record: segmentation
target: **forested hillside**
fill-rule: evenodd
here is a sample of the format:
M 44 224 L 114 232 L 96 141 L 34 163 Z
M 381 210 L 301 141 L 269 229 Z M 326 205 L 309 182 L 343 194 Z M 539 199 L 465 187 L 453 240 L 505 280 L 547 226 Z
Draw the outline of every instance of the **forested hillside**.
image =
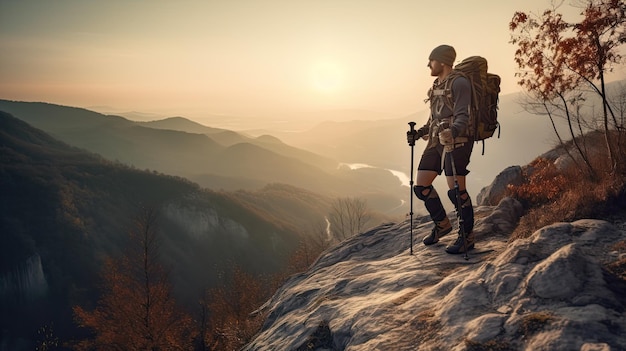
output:
M 340 162 L 329 157 L 323 157 L 302 149 L 295 148 L 267 135 L 253 138 L 233 132 L 203 126 L 179 119 L 174 119 L 153 123 L 137 123 L 118 116 L 104 115 L 85 109 L 42 103 L 0 100 L 0 111 L 5 111 L 39 129 L 66 143 L 140 169 L 156 170 L 161 173 L 184 177 L 204 187 L 216 190 L 258 190 L 270 183 L 281 183 L 329 196 L 356 196 L 366 198 L 371 209 L 394 215 L 403 215 L 407 212 L 401 201 L 406 198 L 406 192 L 399 179 L 384 169 L 352 170 L 347 167 L 339 167 Z
M 98 295 L 99 276 L 105 258 L 117 258 L 127 245 L 129 228 L 139 213 L 146 208 L 156 210 L 162 263 L 170 271 L 175 293 L 183 305 L 193 308 L 204 290 L 214 286 L 219 276 L 228 275 L 235 265 L 252 275 L 276 273 L 284 268 L 305 234 L 305 227 L 322 220 L 330 203 L 329 199 L 300 189 L 276 184 L 266 187 L 260 195 L 210 191 L 182 178 L 133 168 L 67 145 L 7 113 L 0 112 L 0 283 L 0 327 L 3 341 L 32 338 L 40 327 L 54 325 L 56 335 L 66 340 L 76 332 L 72 322 L 71 305 L 93 305 Z M 287 207 L 293 210 L 294 218 L 289 218 Z

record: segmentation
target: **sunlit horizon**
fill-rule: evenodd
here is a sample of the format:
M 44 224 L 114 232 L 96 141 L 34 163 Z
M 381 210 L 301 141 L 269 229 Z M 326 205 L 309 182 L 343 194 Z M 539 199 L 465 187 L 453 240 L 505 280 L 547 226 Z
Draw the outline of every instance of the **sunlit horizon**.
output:
M 519 5 L 506 2 L 490 3 L 487 8 L 484 1 L 451 0 L 444 7 L 428 6 L 409 0 L 399 0 L 383 3 L 375 1 L 297 2 L 284 0 L 223 2 L 183 1 L 122 1 L 90 2 L 66 0 L 50 2 L 26 1 L 0 1 L 0 99 L 43 102 L 94 109 L 100 112 L 135 112 L 158 117 L 183 116 L 200 122 L 217 121 L 216 116 L 272 119 L 273 123 L 301 121 L 327 117 L 330 111 L 371 111 L 370 119 L 380 114 L 389 118 L 406 116 L 425 109 L 424 98 L 432 79 L 426 66 L 428 54 L 435 46 L 445 43 L 456 47 L 458 61 L 470 55 L 480 55 L 489 59 L 490 71 L 502 76 L 502 94 L 518 92 L 508 24 L 515 10 L 539 12 L 551 7 L 550 0 L 532 0 Z M 558 10 L 570 16 L 576 16 L 579 10 L 564 2 Z M 626 75 L 622 69 L 613 75 L 622 78 Z

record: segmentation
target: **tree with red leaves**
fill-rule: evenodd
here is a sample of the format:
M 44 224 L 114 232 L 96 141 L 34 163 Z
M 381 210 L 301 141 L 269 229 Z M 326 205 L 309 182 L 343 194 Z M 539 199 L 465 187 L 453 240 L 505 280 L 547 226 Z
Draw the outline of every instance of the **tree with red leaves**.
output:
M 624 133 L 624 126 L 619 124 L 607 96 L 605 75 L 624 61 L 619 52 L 619 47 L 626 43 L 626 4 L 621 0 L 584 0 L 582 4 L 582 20 L 577 23 L 568 23 L 556 9 L 545 10 L 541 16 L 520 12 L 515 13 L 510 23 L 511 43 L 518 46 L 515 55 L 515 62 L 520 70 L 518 83 L 541 102 L 551 117 L 551 112 L 548 106 L 557 107 L 567 118 L 574 142 L 576 142 L 572 122 L 573 116 L 585 99 L 581 91 L 585 86 L 601 98 L 604 134 L 612 173 L 616 170 L 620 156 L 620 141 Z M 576 145 L 584 158 L 581 147 Z

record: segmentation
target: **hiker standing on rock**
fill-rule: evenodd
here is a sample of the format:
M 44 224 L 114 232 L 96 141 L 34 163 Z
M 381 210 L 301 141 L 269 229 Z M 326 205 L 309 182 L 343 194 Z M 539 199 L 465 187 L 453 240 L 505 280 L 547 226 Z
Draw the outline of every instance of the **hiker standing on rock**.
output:
M 414 145 L 417 139 L 422 138 L 428 141 L 420 160 L 413 190 L 418 199 L 423 201 L 435 225 L 430 235 L 423 238 L 423 244 L 430 245 L 437 243 L 441 237 L 452 231 L 452 226 L 437 192 L 432 185 L 434 179 L 444 171 L 449 189 L 448 196 L 455 206 L 457 213 L 461 219 L 458 238 L 454 243 L 446 247 L 446 253 L 457 254 L 466 252 L 474 247 L 474 212 L 470 197 L 466 189 L 466 177 L 469 172 L 467 168 L 473 147 L 473 141 L 468 133 L 469 111 L 471 100 L 471 83 L 467 78 L 455 72 L 452 67 L 456 58 L 455 48 L 448 45 L 440 45 L 431 51 L 428 66 L 431 71 L 431 76 L 437 77 L 428 93 L 431 112 L 428 122 L 420 128 L 407 133 L 408 145 Z

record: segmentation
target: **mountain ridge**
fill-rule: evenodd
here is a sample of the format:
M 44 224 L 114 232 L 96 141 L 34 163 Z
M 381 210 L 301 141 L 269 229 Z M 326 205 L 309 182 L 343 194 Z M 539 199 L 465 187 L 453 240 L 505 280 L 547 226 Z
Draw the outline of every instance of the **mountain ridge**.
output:
M 256 313 L 266 316 L 262 329 L 243 350 L 247 351 L 292 350 L 455 350 L 623 350 L 626 343 L 626 282 L 603 267 L 620 259 L 620 252 L 613 248 L 617 244 L 626 242 L 626 214 L 621 218 L 619 227 L 602 220 L 583 219 L 570 223 L 557 223 L 538 230 L 529 238 L 507 243 L 507 238 L 523 212 L 521 204 L 512 198 L 505 198 L 496 206 L 477 206 L 476 249 L 469 252 L 469 258 L 446 254 L 443 247 L 454 238 L 444 238 L 441 243 L 427 247 L 416 241 L 414 255 L 408 255 L 409 221 L 378 226 L 324 252 L 307 271 L 291 277 Z M 431 226 L 429 217 L 417 217 L 414 230 L 417 238 L 427 235 Z
M 183 305 L 195 306 L 200 292 L 218 283 L 219 277 L 235 263 L 252 275 L 273 274 L 285 269 L 288 260 L 308 234 L 305 229 L 321 221 L 330 208 L 331 199 L 302 189 L 277 184 L 263 190 L 263 201 L 253 192 L 246 194 L 212 191 L 182 178 L 134 168 L 69 145 L 7 113 L 0 111 L 0 250 L 0 328 L 2 332 L 1 349 L 28 349 L 12 343 L 21 340 L 31 340 L 37 329 L 53 322 L 57 336 L 65 340 L 77 334 L 71 316 L 71 304 L 93 304 L 97 295 L 99 273 L 104 257 L 115 257 L 123 251 L 134 216 L 141 208 L 152 208 L 158 211 L 162 259 L 171 271 L 176 295 Z M 281 217 L 267 211 L 267 207 L 280 210 Z
M 106 158 L 142 169 L 147 169 L 187 178 L 207 188 L 230 190 L 246 189 L 255 190 L 269 183 L 280 182 L 331 196 L 362 196 L 369 200 L 371 209 L 382 212 L 395 211 L 394 215 L 404 213 L 401 199 L 405 193 L 395 177 L 380 177 L 381 186 L 374 190 L 368 185 L 369 181 L 361 177 L 361 173 L 339 168 L 339 162 L 326 156 L 321 156 L 266 137 L 254 138 L 228 131 L 218 131 L 184 119 L 176 118 L 168 121 L 167 129 L 149 128 L 150 124 L 133 122 L 118 116 L 107 116 L 87 110 L 43 103 L 34 103 L 0 100 L 0 110 L 4 110 L 61 140 L 69 144 L 101 155 Z M 242 156 L 229 149 L 237 144 L 247 144 L 247 148 L 261 158 L 232 158 Z M 271 157 L 277 168 L 265 167 L 262 157 Z
M 329 273 L 323 279 L 315 275 L 308 275 L 313 269 L 294 277 L 291 282 L 301 281 L 302 277 L 307 277 L 306 290 L 288 291 L 289 284 L 275 296 L 288 294 L 310 317 L 301 328 L 299 320 L 286 334 L 293 335 L 293 350 L 330 334 L 330 346 L 321 344 L 319 349 L 339 347 L 352 339 L 367 351 L 378 345 L 395 346 L 391 342 L 400 340 L 413 348 L 416 343 L 430 343 L 432 349 L 447 347 L 440 330 L 447 325 L 453 333 L 456 349 L 465 349 L 476 343 L 483 345 L 494 341 L 516 345 L 524 318 L 519 312 L 530 305 L 522 301 L 526 296 L 515 297 L 519 305 L 506 307 L 502 305 L 490 314 L 469 311 L 472 319 L 458 319 L 454 309 L 462 310 L 465 293 L 484 291 L 476 281 L 488 278 L 499 286 L 490 289 L 501 292 L 500 298 L 504 299 L 515 283 L 521 281 L 534 288 L 525 292 L 538 295 L 537 301 L 564 298 L 571 299 L 570 295 L 559 295 L 560 286 L 544 285 L 563 277 L 588 295 L 583 301 L 594 301 L 597 292 L 580 289 L 599 281 L 611 282 L 610 275 L 597 274 L 599 268 L 595 259 L 585 260 L 584 269 L 594 273 L 590 282 L 576 275 L 564 274 L 579 267 L 575 262 L 585 255 L 585 251 L 602 252 L 607 246 L 592 246 L 598 243 L 603 245 L 617 238 L 623 238 L 622 230 L 616 230 L 600 221 L 584 221 L 571 224 L 557 224 L 539 232 L 533 238 L 516 245 L 519 255 L 494 255 L 504 244 L 502 240 L 515 221 L 509 217 L 518 213 L 514 200 L 508 199 L 497 206 L 477 207 L 478 231 L 491 233 L 492 237 L 480 237 L 476 252 L 470 252 L 470 259 L 485 257 L 480 276 L 472 275 L 472 281 L 463 280 L 472 273 L 465 270 L 450 274 L 452 268 L 465 265 L 461 257 L 426 251 L 419 243 L 419 238 L 429 231 L 428 217 L 419 216 L 414 219 L 417 254 L 413 258 L 429 260 L 412 262 L 399 280 L 392 270 L 407 264 L 405 259 L 408 241 L 408 222 L 385 224 L 368 231 L 325 253 L 317 262 L 325 262 L 322 269 L 314 274 Z M 213 233 L 189 231 L 194 228 L 236 228 L 237 243 L 234 247 L 241 250 L 241 239 L 255 232 L 255 225 L 237 221 L 231 216 L 223 216 L 223 220 L 215 222 L 215 216 L 208 216 L 203 223 L 190 223 L 190 218 L 196 218 L 204 203 L 224 202 L 220 195 L 210 192 L 198 191 L 197 185 L 171 176 L 163 178 L 154 172 L 142 171 L 125 166 L 120 169 L 102 167 L 101 163 L 108 165 L 117 164 L 92 153 L 87 158 L 84 151 L 61 142 L 5 113 L 0 113 L 0 122 L 4 126 L 0 132 L 0 141 L 2 164 L 3 208 L 12 219 L 1 222 L 3 233 L 22 233 L 36 224 L 44 225 L 46 229 L 40 233 L 55 234 L 58 226 L 50 225 L 55 220 L 62 219 L 64 233 L 72 235 L 70 255 L 64 255 L 51 265 L 49 256 L 31 256 L 37 252 L 29 241 L 17 240 L 20 246 L 2 253 L 3 266 L 12 255 L 19 254 L 28 265 L 21 264 L 19 271 L 43 272 L 47 274 L 59 270 L 63 261 L 75 263 L 58 281 L 51 280 L 46 290 L 59 294 L 59 287 L 66 287 L 78 268 L 91 267 L 95 270 L 95 263 L 88 260 L 88 246 L 81 238 L 104 237 L 94 224 L 103 219 L 84 220 L 84 206 L 76 195 L 88 193 L 87 199 L 100 212 L 127 202 L 134 203 L 134 191 L 142 192 L 146 195 L 157 196 L 153 189 L 167 189 L 178 203 L 168 199 L 168 210 L 164 215 L 168 220 L 166 226 L 179 231 L 184 223 L 188 228 L 188 235 L 197 239 Z M 575 319 L 577 305 L 564 307 L 558 321 L 568 325 L 567 333 L 559 335 L 558 327 L 528 334 L 533 347 L 553 347 L 562 335 L 568 339 L 567 346 L 594 347 L 621 345 L 622 339 L 612 331 L 626 329 L 622 326 L 624 306 L 620 307 L 621 300 L 610 297 L 616 293 L 610 289 L 600 289 L 601 294 L 609 297 L 596 299 L 601 309 L 587 303 L 581 313 L 592 318 L 594 331 L 608 329 L 607 339 L 599 342 L 580 329 L 581 322 Z M 91 176 L 90 182 L 102 179 L 120 188 L 125 196 L 121 201 L 103 203 L 85 188 L 73 188 L 85 174 Z M 342 298 L 354 292 L 361 294 L 363 303 L 377 303 L 376 296 L 368 295 L 375 283 L 383 281 L 392 289 L 392 294 L 373 310 L 367 305 L 363 308 L 350 308 L 351 304 Z M 404 306 L 412 315 L 403 314 L 400 318 L 377 320 L 377 326 L 393 329 L 391 334 L 381 333 L 382 329 L 370 330 L 364 321 L 373 317 L 376 311 L 382 313 L 392 311 L 396 306 Z M 286 316 L 285 328 L 291 324 L 290 316 L 280 314 L 292 308 L 275 298 L 258 312 L 270 311 L 277 321 Z M 433 278 L 439 283 L 421 288 L 417 285 L 410 287 L 406 282 L 419 284 L 420 276 L 415 273 L 421 268 L 430 269 L 437 259 L 444 263 L 442 271 L 426 271 L 426 277 Z M 170 257 L 171 262 L 188 262 L 190 258 L 180 253 L 187 252 L 206 257 L 206 246 L 196 243 Z M 421 310 L 417 316 L 413 315 L 415 309 L 407 309 L 412 304 L 421 308 L 427 305 L 417 294 L 428 289 L 430 293 L 423 296 L 433 300 L 445 296 L 442 302 L 432 306 L 430 310 Z M 555 240 L 557 244 L 569 243 L 574 249 L 561 250 L 562 246 L 535 245 L 535 239 L 548 244 L 546 233 L 553 230 L 565 239 Z M 224 206 L 244 210 L 253 203 L 248 201 L 258 195 L 239 197 L 229 193 L 228 197 L 236 197 L 239 202 L 213 208 L 215 212 L 223 211 Z M 271 319 L 254 343 L 262 350 L 269 343 L 280 339 L 272 339 Z M 274 238 L 275 233 L 290 229 L 289 220 L 274 227 L 267 221 L 257 222 L 257 227 L 267 231 Z M 262 241 L 255 241 L 254 252 L 237 251 L 258 265 L 258 251 L 273 248 Z M 43 314 L 38 317 L 34 315 L 32 321 L 44 322 L 54 314 L 64 314 L 59 310 L 49 310 L 36 303 L 33 309 Z M 89 162 L 78 167 L 73 157 L 60 157 L 52 161 L 46 152 L 58 155 L 54 148 L 80 159 L 86 157 Z M 340 305 L 348 306 L 347 318 L 334 321 L 322 313 L 330 312 L 337 316 L 341 311 L 334 308 Z M 118 174 L 132 175 L 136 189 L 125 187 Z M 30 162 L 24 151 L 16 151 L 17 146 L 24 147 L 45 162 Z M 509 266 L 494 276 L 492 262 L 497 259 Z M 113 230 L 122 233 L 127 220 L 116 218 Z M 44 185 L 50 180 L 64 179 L 63 185 L 50 189 Z M 417 330 L 419 335 L 434 331 L 434 337 L 410 338 L 412 330 Z M 516 266 L 525 264 L 526 279 L 516 274 Z M 490 296 L 482 295 L 475 306 L 470 298 L 468 305 L 483 309 L 482 301 Z M 413 329 L 394 328 L 389 322 L 402 322 Z M 25 175 L 33 175 L 29 189 L 23 187 Z M 114 244 L 109 240 L 99 243 L 97 247 L 109 247 Z M 38 212 L 47 199 L 55 206 L 45 206 L 45 212 Z M 81 274 L 80 278 L 91 282 L 95 277 Z M 445 238 L 434 250 L 439 249 L 452 238 Z M 563 262 L 566 269 L 556 268 L 551 264 Z M 575 335 L 582 335 L 586 338 L 582 344 L 576 340 Z M 8 286 L 5 274 L 1 277 L 3 289 Z M 253 209 L 259 212 L 269 206 L 262 204 Z M 454 320 L 470 322 L 467 326 L 455 324 Z M 9 328 L 9 322 L 2 320 L 2 329 Z M 211 266 L 211 261 L 202 261 L 201 267 Z M 59 241 L 53 236 L 46 239 L 47 243 Z M 360 254 L 359 266 L 351 265 Z M 282 193 L 292 193 L 295 188 L 286 188 Z M 3 297 L 2 312 L 8 308 Z M 618 286 L 617 296 L 626 291 Z M 525 317 L 542 317 L 535 312 Z M 494 334 L 492 330 L 503 330 L 504 334 Z M 505 257 L 513 257 L 516 262 L 506 261 Z M 614 257 L 620 253 L 612 251 L 609 257 Z M 75 264 L 77 258 L 87 263 Z M 48 169 L 42 167 L 49 164 L 55 167 Z M 304 199 L 299 205 L 312 202 Z M 606 240 L 599 234 L 607 232 Z M 593 313 L 600 314 L 602 318 L 593 317 Z M 173 245 L 180 240 L 167 241 Z M 383 279 L 380 272 L 390 276 Z M 543 306 L 540 302 L 529 306 Z M 371 336 L 382 335 L 383 340 Z M 298 202 L 289 202 L 289 208 Z M 539 336 L 543 337 L 549 344 L 544 343 Z M 523 245 L 536 246 L 529 249 Z M 223 258 L 220 254 L 213 259 Z M 47 150 L 48 143 L 53 150 Z M 451 266 L 450 259 L 456 259 Z M 529 278 L 532 272 L 536 278 Z M 471 335 L 470 330 L 478 331 Z M 37 201 L 31 201 L 36 195 Z M 189 195 L 181 197 L 181 193 Z M 3 245 L 4 250 L 10 249 Z

